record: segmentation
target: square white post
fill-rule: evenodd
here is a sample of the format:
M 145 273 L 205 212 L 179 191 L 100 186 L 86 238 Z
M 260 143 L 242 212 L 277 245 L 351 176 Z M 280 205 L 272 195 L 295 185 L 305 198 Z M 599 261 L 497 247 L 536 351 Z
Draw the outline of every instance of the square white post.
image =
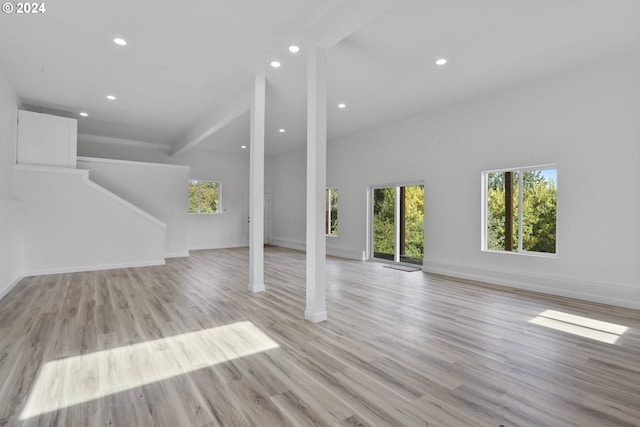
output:
M 264 74 L 256 74 L 250 112 L 250 170 L 249 233 L 249 292 L 260 292 L 265 290 L 264 277 L 264 183 L 264 151 L 265 137 L 266 81 Z
M 327 319 L 326 305 L 325 262 L 326 253 L 324 223 L 326 179 L 326 93 L 327 89 L 326 80 L 326 50 L 321 48 L 314 48 L 308 53 L 307 86 L 307 177 L 306 268 L 306 302 L 305 319 L 315 323 Z

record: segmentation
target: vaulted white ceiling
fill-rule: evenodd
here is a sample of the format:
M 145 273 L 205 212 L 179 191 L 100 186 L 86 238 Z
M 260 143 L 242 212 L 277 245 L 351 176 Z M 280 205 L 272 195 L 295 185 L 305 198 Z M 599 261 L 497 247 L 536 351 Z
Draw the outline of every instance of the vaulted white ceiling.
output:
M 563 69 L 640 47 L 640 0 L 227 0 L 194 0 L 180 3 L 157 0 L 90 2 L 83 0 L 45 1 L 46 13 L 34 15 L 0 14 L 0 69 L 24 105 L 34 110 L 55 111 L 79 118 L 79 133 L 168 145 L 182 142 L 194 128 L 220 112 L 250 87 L 255 73 L 261 69 L 267 75 L 267 109 L 266 154 L 272 156 L 302 148 L 306 137 L 306 50 L 326 37 L 334 38 L 328 53 L 328 139 L 335 139 L 425 111 L 518 84 Z M 239 152 L 249 139 L 249 118 L 246 112 L 200 143 L 197 148 Z M 301 46 L 301 53 L 291 55 L 286 48 L 293 43 Z M 129 45 L 122 47 L 113 43 L 113 37 L 124 37 Z M 443 56 L 450 62 L 439 68 L 434 61 Z M 278 70 L 268 66 L 273 58 L 283 63 Z M 117 101 L 107 101 L 106 94 L 116 95 Z M 77 116 L 82 110 L 90 114 L 86 119 Z M 345 109 L 337 109 L 338 101 L 348 104 Z

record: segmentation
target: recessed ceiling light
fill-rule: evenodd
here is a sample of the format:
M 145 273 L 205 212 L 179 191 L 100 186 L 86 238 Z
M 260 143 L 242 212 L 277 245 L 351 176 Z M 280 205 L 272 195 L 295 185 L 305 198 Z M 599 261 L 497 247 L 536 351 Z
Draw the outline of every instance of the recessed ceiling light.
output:
M 338 106 L 338 108 L 342 109 L 346 108 L 346 104 L 343 103 L 339 103 Z
M 288 50 L 292 53 L 297 53 L 301 50 L 300 49 L 298 46 L 294 45 L 290 45 L 288 48 Z
M 275 61 L 271 61 L 270 64 L 273 68 L 278 68 L 282 65 L 281 64 L 279 61 L 273 60 Z
M 88 117 L 88 113 L 84 112 L 80 112 L 79 115 L 83 117 Z
M 443 58 L 439 58 L 441 59 L 436 60 L 436 65 L 437 65 L 441 66 L 446 64 L 447 63 L 447 59 Z
M 248 147 L 246 145 L 242 145 L 241 148 L 241 149 L 245 149 Z
M 121 38 L 115 38 L 113 39 L 114 43 L 115 43 L 121 46 L 123 46 L 127 45 L 127 41 Z
M 107 99 L 112 101 L 117 99 L 116 98 L 114 95 L 107 95 L 106 97 Z
M 283 128 L 280 128 L 279 131 L 280 133 L 284 133 L 287 131 Z

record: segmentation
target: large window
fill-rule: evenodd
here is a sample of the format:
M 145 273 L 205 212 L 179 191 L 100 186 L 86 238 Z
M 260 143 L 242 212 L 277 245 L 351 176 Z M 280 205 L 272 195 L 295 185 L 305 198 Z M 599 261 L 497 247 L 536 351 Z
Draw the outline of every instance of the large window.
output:
M 485 192 L 484 205 L 484 233 L 483 250 L 514 252 L 533 252 L 551 254 L 556 254 L 556 214 L 557 170 L 553 167 L 534 167 L 486 172 L 483 174 Z
M 326 189 L 325 202 L 325 234 L 329 236 L 336 236 L 338 231 L 338 189 Z
M 219 182 L 199 180 L 189 180 L 189 213 L 194 214 L 206 214 L 219 213 L 221 209 L 221 197 L 220 184 Z

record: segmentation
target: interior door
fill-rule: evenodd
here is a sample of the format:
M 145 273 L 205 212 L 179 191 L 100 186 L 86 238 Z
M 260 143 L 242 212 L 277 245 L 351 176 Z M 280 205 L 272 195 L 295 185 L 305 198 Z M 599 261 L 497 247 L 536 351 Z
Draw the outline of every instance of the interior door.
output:
M 270 244 L 270 230 L 271 204 L 270 193 L 264 193 L 263 220 L 264 220 L 263 227 L 263 236 L 264 244 Z M 247 214 L 247 224 L 246 233 L 247 239 L 249 239 L 250 219 L 249 214 Z M 250 199 L 250 193 L 247 193 L 246 206 L 246 212 L 249 213 Z

